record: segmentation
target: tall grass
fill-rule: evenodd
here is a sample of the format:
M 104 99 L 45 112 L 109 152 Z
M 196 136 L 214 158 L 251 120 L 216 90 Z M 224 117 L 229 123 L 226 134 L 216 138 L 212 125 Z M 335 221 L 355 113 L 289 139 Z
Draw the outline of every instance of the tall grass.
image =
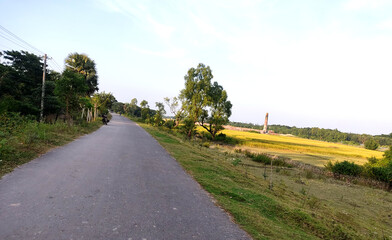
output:
M 34 158 L 52 148 L 66 143 L 81 135 L 91 132 L 97 129 L 102 124 L 98 121 L 91 123 L 85 123 L 70 125 L 63 122 L 59 122 L 52 124 L 40 123 L 28 117 L 13 113 L 0 114 L 0 177 L 5 174 L 11 171 L 16 167 Z

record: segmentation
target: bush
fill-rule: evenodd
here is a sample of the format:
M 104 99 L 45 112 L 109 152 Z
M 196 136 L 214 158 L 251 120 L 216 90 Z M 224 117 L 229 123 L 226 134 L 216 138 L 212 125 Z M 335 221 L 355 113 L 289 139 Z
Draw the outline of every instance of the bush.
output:
M 167 120 L 166 122 L 165 120 L 164 126 L 170 129 L 174 128 L 175 124 L 175 121 L 173 120 Z
M 376 150 L 379 146 L 379 144 L 372 138 L 368 138 L 370 139 L 366 140 L 364 144 L 366 149 L 372 150 Z
M 334 174 L 341 174 L 345 175 L 356 176 L 360 175 L 362 171 L 362 167 L 361 166 L 356 164 L 353 162 L 344 161 L 342 162 L 337 162 L 331 166 L 331 169 Z

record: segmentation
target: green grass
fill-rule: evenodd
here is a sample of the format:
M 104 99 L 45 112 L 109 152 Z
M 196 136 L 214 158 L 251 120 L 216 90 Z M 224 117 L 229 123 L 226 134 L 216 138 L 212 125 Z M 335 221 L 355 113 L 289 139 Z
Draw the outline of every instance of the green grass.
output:
M 157 139 L 160 143 L 183 167 L 207 191 L 214 197 L 219 205 L 232 215 L 235 221 L 255 239 L 392 239 L 392 198 L 391 193 L 376 189 L 360 186 L 350 185 L 321 176 L 298 169 L 274 168 L 272 174 L 268 166 L 265 170 L 263 164 L 254 162 L 241 153 L 233 153 L 221 148 L 202 148 L 200 142 L 187 141 L 166 131 L 140 123 L 149 133 Z M 233 162 L 240 158 L 240 163 L 234 167 Z M 270 184 L 271 178 L 273 184 L 271 189 Z
M 52 148 L 63 145 L 82 135 L 92 132 L 98 129 L 101 125 L 100 121 L 89 123 L 84 123 L 80 125 L 69 125 L 65 123 L 48 124 L 44 123 L 40 123 L 33 121 L 20 121 L 15 123 L 11 121 L 12 126 L 6 125 L 0 132 L 0 177 L 10 172 L 15 168 L 20 165 L 28 162 L 51 149 Z

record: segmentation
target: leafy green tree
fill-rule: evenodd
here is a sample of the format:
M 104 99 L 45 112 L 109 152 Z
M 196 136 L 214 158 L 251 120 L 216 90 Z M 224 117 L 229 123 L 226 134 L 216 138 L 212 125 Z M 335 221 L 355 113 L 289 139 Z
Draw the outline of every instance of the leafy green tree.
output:
M 180 97 L 185 114 L 185 127 L 188 137 L 191 137 L 194 131 L 196 122 L 200 122 L 200 125 L 208 131 L 212 136 L 213 139 L 219 131 L 223 129 L 223 125 L 227 123 L 231 113 L 232 104 L 227 99 L 227 92 L 217 82 L 211 83 L 213 76 L 210 67 L 200 63 L 196 69 L 193 68 L 189 69 L 188 73 L 185 77 L 185 88 L 181 92 Z
M 146 100 L 144 100 L 140 103 L 141 111 L 141 118 L 145 121 L 149 121 L 151 114 L 150 116 L 150 111 L 148 103 Z
M 379 146 L 379 145 L 373 138 L 369 138 L 365 141 L 364 145 L 366 149 L 372 150 L 376 150 Z
M 164 123 L 163 119 L 163 115 L 166 114 L 166 111 L 165 111 L 163 103 L 157 102 L 156 101 L 156 105 L 157 109 L 156 112 L 154 116 L 154 125 L 159 126 L 160 126 Z
M 132 116 L 136 116 L 136 112 L 138 108 L 137 104 L 138 102 L 136 98 L 133 98 L 130 103 L 129 106 L 129 111 Z
M 80 108 L 80 99 L 84 97 L 86 92 L 88 89 L 84 76 L 78 73 L 72 71 L 67 68 L 62 74 L 60 78 L 56 83 L 55 92 L 56 94 L 61 100 L 65 106 L 66 112 L 66 117 L 68 121 L 71 119 L 70 111 L 76 110 Z
M 392 145 L 391 147 L 390 145 L 389 150 L 385 151 L 383 156 L 384 156 L 385 159 L 391 162 L 392 162 Z
M 69 54 L 65 61 L 66 65 L 66 69 L 73 70 L 71 71 L 77 72 L 83 75 L 88 88 L 86 91 L 86 95 L 90 96 L 95 92 L 99 90 L 98 85 L 98 76 L 97 74 L 95 62 L 86 55 L 84 54 L 74 53 L 70 53 L 72 54 Z
M 114 102 L 112 105 L 111 111 L 112 110 L 117 113 L 123 114 L 124 112 L 124 103 L 120 102 Z
M 179 106 L 179 100 L 176 96 L 171 99 L 167 97 L 163 99 L 165 100 L 164 101 L 169 108 L 171 113 L 172 113 L 175 118 L 175 123 L 171 128 L 177 127 L 183 117 L 183 111 L 184 113 L 182 106 L 180 109 Z
M 210 90 L 211 84 L 211 80 L 213 77 L 212 72 L 209 66 L 206 67 L 204 64 L 200 63 L 196 68 L 190 68 L 184 78 L 185 80 L 185 88 L 180 92 L 180 97 L 185 114 L 185 120 L 186 124 L 184 125 L 187 136 L 191 137 L 194 131 L 196 122 L 198 121 L 200 117 L 203 113 L 204 108 L 208 106 L 210 100 L 208 94 L 207 94 Z
M 114 103 L 117 101 L 113 95 L 112 93 L 100 92 L 102 93 L 95 93 L 92 98 L 92 101 L 94 105 L 96 112 L 98 111 L 103 114 L 104 113 L 108 113 L 108 110 L 111 109 L 113 103 Z
M 1 53 L 0 64 L 0 112 L 19 112 L 25 115 L 32 115 L 39 116 L 40 105 L 41 101 L 42 77 L 43 63 L 42 58 L 26 51 L 5 51 Z M 54 89 L 54 82 L 58 77 L 59 74 L 51 70 L 47 69 L 46 76 L 45 106 L 44 111 L 44 115 L 59 111 L 59 104 L 53 91 Z
M 210 87 L 210 91 L 208 93 L 210 100 L 208 106 L 210 110 L 203 110 L 203 114 L 201 116 L 201 126 L 207 130 L 211 134 L 213 139 L 215 139 L 216 135 L 219 131 L 224 130 L 223 125 L 228 123 L 231 115 L 231 110 L 232 106 L 231 102 L 227 100 L 227 94 L 223 87 L 216 82 Z

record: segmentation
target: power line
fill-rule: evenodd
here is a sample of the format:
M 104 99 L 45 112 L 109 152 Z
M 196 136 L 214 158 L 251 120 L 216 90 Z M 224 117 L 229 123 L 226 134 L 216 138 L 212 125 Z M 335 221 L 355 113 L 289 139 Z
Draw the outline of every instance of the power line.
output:
M 45 53 L 37 48 L 30 44 L 26 41 L 19 37 L 15 34 L 10 31 L 4 27 L 0 25 L 0 37 L 1 37 L 18 46 L 27 51 L 39 53 L 41 53 L 36 55 L 45 55 Z M 52 60 L 53 64 L 54 65 L 50 67 L 53 69 L 56 68 L 61 72 L 62 71 L 62 67 L 55 61 L 53 57 L 51 57 L 47 59 L 50 60 Z M 10 48 L 6 46 L 7 48 L 11 49 L 13 48 Z M 30 51 L 33 49 L 35 51 Z M 48 64 L 47 64 L 48 66 L 50 65 Z
M 51 57 L 50 60 L 60 69 L 62 69 L 62 67 L 57 63 L 53 57 Z
M 23 46 L 20 44 L 6 37 L 0 33 L 0 37 L 1 37 L 11 42 L 16 45 L 17 45 L 23 49 L 28 51 L 29 50 L 24 47 L 26 46 Z
M 37 48 L 27 42 L 16 35 L 2 26 L 0 24 L 0 29 L 1 29 L 6 32 L 10 35 L 17 39 L 31 48 L 41 53 L 41 54 L 45 54 L 45 53 L 41 51 Z

